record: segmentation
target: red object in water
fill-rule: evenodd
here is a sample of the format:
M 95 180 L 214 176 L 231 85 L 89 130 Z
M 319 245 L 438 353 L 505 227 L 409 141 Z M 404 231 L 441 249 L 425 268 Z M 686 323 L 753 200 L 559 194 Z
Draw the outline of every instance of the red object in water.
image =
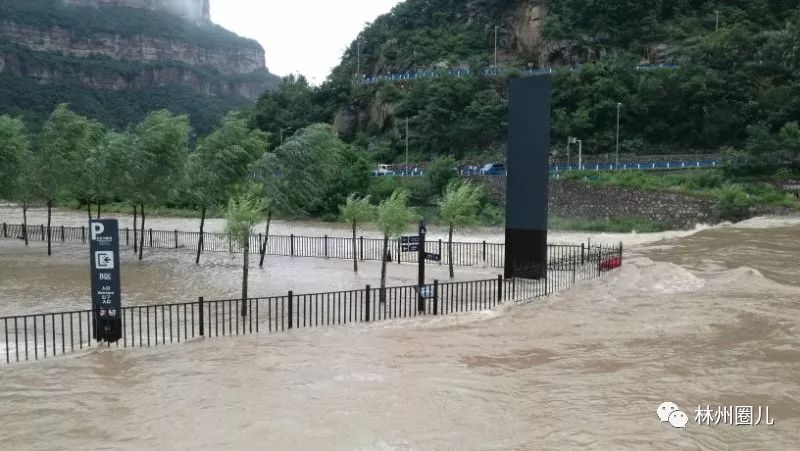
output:
M 605 272 L 620 268 L 622 265 L 622 257 L 612 257 L 601 262 L 599 266 L 600 271 L 604 271 Z

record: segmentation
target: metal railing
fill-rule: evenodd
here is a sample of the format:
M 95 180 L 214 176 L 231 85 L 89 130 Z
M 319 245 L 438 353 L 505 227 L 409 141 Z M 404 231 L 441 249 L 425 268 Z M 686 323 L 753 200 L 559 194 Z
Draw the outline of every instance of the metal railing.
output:
M 259 298 L 215 300 L 206 301 L 201 297 L 197 301 L 171 304 L 127 306 L 121 309 L 122 338 L 114 347 L 133 348 L 159 346 L 193 339 L 280 332 L 289 330 L 444 315 L 493 309 L 502 303 L 531 301 L 616 271 L 622 265 L 622 246 L 608 246 L 596 245 L 582 255 L 576 245 L 557 262 L 548 262 L 547 276 L 540 279 L 503 278 L 441 283 L 435 280 L 432 284 L 379 288 L 368 285 L 363 289 L 295 295 L 291 290 L 285 295 Z M 90 310 L 0 317 L 0 360 L 10 363 L 38 360 L 70 353 L 94 346 L 94 312 Z
M 267 241 L 266 255 L 331 259 L 353 259 L 353 238 L 325 236 L 318 237 L 295 235 L 270 235 Z M 505 261 L 505 243 L 476 242 L 453 242 L 452 257 L 454 266 L 484 266 L 494 268 L 503 268 Z M 146 248 L 197 251 L 200 232 L 171 231 L 145 229 L 143 243 Z M 88 228 L 82 227 L 51 226 L 49 233 L 53 243 L 88 245 Z M 383 250 L 383 239 L 359 236 L 356 240 L 355 253 L 360 261 L 380 261 Z M 241 253 L 241 248 L 224 234 L 203 232 L 203 251 Z M 402 241 L 390 238 L 388 250 L 392 263 L 418 263 L 418 252 L 402 252 Z M 427 252 L 441 255 L 441 264 L 446 265 L 450 262 L 450 247 L 449 242 L 440 239 L 426 241 Z M 548 249 L 548 262 L 554 262 L 571 250 L 581 250 L 585 255 L 588 251 L 588 245 L 561 245 L 549 244 Z M 121 228 L 119 232 L 120 246 L 133 247 L 134 241 L 140 242 L 143 231 Z M 3 223 L 0 237 L 7 239 L 24 239 L 23 225 Z M 28 241 L 46 241 L 48 236 L 47 226 L 28 224 L 27 229 Z M 260 233 L 250 236 L 250 253 L 259 254 L 266 237 Z

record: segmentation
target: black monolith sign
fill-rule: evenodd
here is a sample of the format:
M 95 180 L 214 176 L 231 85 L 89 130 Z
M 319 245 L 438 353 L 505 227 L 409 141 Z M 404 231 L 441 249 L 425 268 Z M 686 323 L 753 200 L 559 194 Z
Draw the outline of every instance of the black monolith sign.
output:
M 94 315 L 94 336 L 97 341 L 115 342 L 122 338 L 120 272 L 119 247 L 118 220 L 91 220 L 89 224 L 90 244 L 92 304 Z
M 546 277 L 548 205 L 549 193 L 549 163 L 551 120 L 551 76 L 518 78 L 510 79 L 508 136 L 506 237 L 505 272 L 506 277 L 539 278 Z

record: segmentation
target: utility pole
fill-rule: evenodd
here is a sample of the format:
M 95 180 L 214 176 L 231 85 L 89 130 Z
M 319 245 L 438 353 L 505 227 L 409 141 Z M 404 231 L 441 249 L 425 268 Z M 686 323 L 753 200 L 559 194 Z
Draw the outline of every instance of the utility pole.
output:
M 719 30 L 720 16 L 720 11 L 718 10 L 715 11 L 716 15 L 716 24 L 715 31 L 717 31 Z
M 499 26 L 496 25 L 494 28 L 494 68 L 496 69 L 498 66 L 498 36 Z
M 581 170 L 583 169 L 582 160 L 582 140 L 578 139 L 577 142 L 579 146 L 578 163 L 578 169 Z
M 619 160 L 620 140 L 620 110 L 623 103 L 617 103 L 617 118 L 616 141 L 616 159 L 615 170 L 619 170 L 619 166 L 620 162 Z
M 409 119 L 410 118 L 406 117 L 405 122 L 405 154 L 406 152 L 404 176 L 408 176 L 409 162 Z

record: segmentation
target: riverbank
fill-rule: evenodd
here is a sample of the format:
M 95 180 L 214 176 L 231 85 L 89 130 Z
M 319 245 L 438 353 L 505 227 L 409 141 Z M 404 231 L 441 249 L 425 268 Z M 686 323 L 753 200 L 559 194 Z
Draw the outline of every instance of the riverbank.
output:
M 660 230 L 646 229 L 647 233 L 631 232 L 621 232 L 611 229 L 599 232 L 585 231 L 554 230 L 548 231 L 549 242 L 556 244 L 572 244 L 590 241 L 610 244 L 623 243 L 625 247 L 688 235 L 707 228 L 704 224 L 689 230 Z M 273 220 L 270 226 L 270 233 L 276 235 L 333 236 L 351 238 L 352 231 L 349 225 L 339 222 Z M 199 232 L 199 218 L 148 215 L 146 219 L 146 228 L 157 230 Z M 496 227 L 475 227 L 459 230 L 454 233 L 454 241 L 500 243 L 505 241 L 505 228 Z M 85 226 L 88 220 L 86 212 L 66 209 L 53 209 L 52 224 L 56 226 Z M 0 205 L 0 222 L 22 224 L 22 209 L 13 205 Z M 28 222 L 32 225 L 46 224 L 47 212 L 45 208 L 38 207 L 28 210 Z M 428 239 L 447 241 L 448 235 L 447 228 L 437 224 L 431 224 L 428 228 Z M 130 211 L 119 214 L 115 213 L 101 215 L 118 219 L 122 228 L 133 228 L 133 218 Z M 211 232 L 224 232 L 225 220 L 220 218 L 207 218 L 204 231 Z M 358 234 L 368 238 L 382 238 L 381 233 L 373 226 L 368 224 L 359 228 Z M 266 223 L 259 223 L 256 228 L 256 232 L 264 232 Z M 635 222 L 627 225 L 639 226 L 643 224 Z M 413 234 L 414 228 L 409 226 L 408 232 Z

